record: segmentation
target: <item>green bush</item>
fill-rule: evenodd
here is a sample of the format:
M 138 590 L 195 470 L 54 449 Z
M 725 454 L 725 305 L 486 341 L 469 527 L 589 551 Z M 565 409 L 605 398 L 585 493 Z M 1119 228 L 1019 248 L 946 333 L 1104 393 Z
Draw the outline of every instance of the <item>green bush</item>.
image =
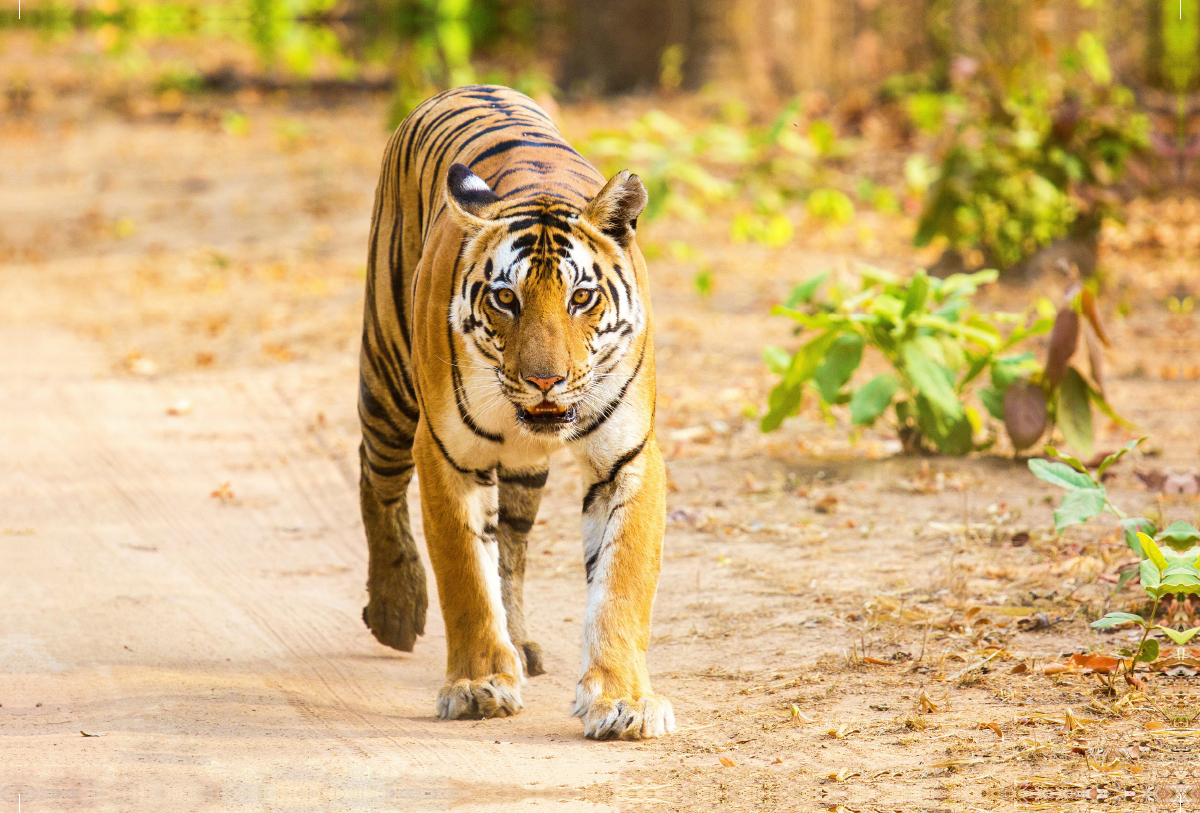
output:
M 921 271 L 906 281 L 880 269 L 862 268 L 858 291 L 828 281 L 823 274 L 797 287 L 788 301 L 771 312 L 789 317 L 817 334 L 792 355 L 778 347 L 768 347 L 764 355 L 769 368 L 782 378 L 769 395 L 768 411 L 761 423 L 762 430 L 769 433 L 800 408 L 805 385 L 812 384 L 824 405 L 848 404 L 853 425 L 871 425 L 891 408 L 897 429 L 908 450 L 934 448 L 946 454 L 961 455 L 991 442 L 975 440 L 983 428 L 982 415 L 967 401 L 972 387 L 984 372 L 990 372 L 993 382 L 1023 380 L 1039 370 L 1032 354 L 1009 352 L 1025 338 L 1050 330 L 1053 320 L 1017 314 L 975 312 L 971 302 L 979 286 L 996 280 L 995 270 L 938 280 Z M 867 347 L 880 354 L 892 368 L 859 387 L 851 384 Z M 1001 325 L 1013 326 L 1005 337 Z
M 1057 71 L 1035 63 L 1016 71 L 970 82 L 957 94 L 918 93 L 908 99 L 907 109 L 915 124 L 926 130 L 949 130 L 941 149 L 939 173 L 926 197 L 914 242 L 921 247 L 942 236 L 955 249 L 981 248 L 990 264 L 1009 268 L 1056 239 L 1071 233 L 1089 235 L 1097 230 L 1103 217 L 1115 214 L 1115 188 L 1131 155 L 1148 147 L 1149 125 L 1147 118 L 1136 112 L 1133 93 L 1113 83 L 1106 53 L 1094 35 L 1084 33 L 1075 48 L 1065 54 Z
M 778 347 L 765 348 L 765 362 L 781 379 L 770 393 L 767 413 L 760 425 L 764 432 L 774 431 L 786 417 L 798 413 L 805 384 L 812 383 L 824 406 L 848 403 L 852 425 L 871 425 L 892 406 L 898 434 L 909 452 L 932 448 L 946 454 L 960 455 L 992 445 L 995 436 L 979 438 L 984 422 L 968 398 L 986 372 L 991 383 L 974 391 L 979 403 L 996 419 L 1002 422 L 1016 452 L 1029 448 L 1056 426 L 1069 446 L 1089 458 L 1094 444 L 1093 407 L 1127 429 L 1133 426 L 1114 411 L 1106 399 L 1100 347 L 1108 341 L 1091 287 L 1076 285 L 1067 292 L 1066 303 L 1058 310 L 1044 297 L 1026 314 L 975 312 L 972 300 L 979 287 L 998 278 L 996 270 L 954 275 L 942 281 L 919 271 L 907 281 L 878 269 L 863 267 L 858 290 L 828 282 L 827 272 L 795 287 L 787 302 L 771 311 L 794 319 L 804 329 L 820 331 L 792 355 Z M 881 355 L 893 369 L 856 388 L 850 384 L 868 346 Z M 1046 362 L 1039 365 L 1031 351 L 1015 351 L 1029 337 L 1051 333 Z M 1087 349 L 1087 370 L 1071 363 L 1081 342 Z

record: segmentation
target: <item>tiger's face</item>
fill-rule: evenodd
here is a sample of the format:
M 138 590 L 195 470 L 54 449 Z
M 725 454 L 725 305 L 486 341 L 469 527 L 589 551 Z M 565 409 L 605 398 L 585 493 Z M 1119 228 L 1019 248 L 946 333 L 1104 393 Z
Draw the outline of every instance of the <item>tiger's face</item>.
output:
M 530 432 L 569 438 L 575 428 L 605 410 L 623 382 L 615 373 L 646 326 L 647 312 L 637 289 L 632 254 L 636 219 L 646 204 L 646 193 L 638 177 L 625 172 L 617 174 L 587 206 L 580 210 L 552 197 L 506 203 L 463 165 L 451 166 L 446 195 L 451 215 L 464 227 L 468 238 L 460 263 L 464 273 L 451 306 L 451 328 L 461 335 L 471 357 L 468 365 L 460 361 L 455 383 L 494 376 L 497 397 L 490 404 L 512 404 L 519 425 Z

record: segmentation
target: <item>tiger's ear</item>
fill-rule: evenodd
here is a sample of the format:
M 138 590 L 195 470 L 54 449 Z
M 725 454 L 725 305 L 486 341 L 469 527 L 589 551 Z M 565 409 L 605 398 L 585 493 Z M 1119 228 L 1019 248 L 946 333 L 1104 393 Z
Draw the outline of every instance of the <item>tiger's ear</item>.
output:
M 449 168 L 446 184 L 446 202 L 452 216 L 467 232 L 476 232 L 483 228 L 493 219 L 499 208 L 501 200 L 485 182 L 464 165 L 456 163 Z
M 624 247 L 632 242 L 636 229 L 637 219 L 647 204 L 648 196 L 640 178 L 625 169 L 612 177 L 598 194 L 588 204 L 581 215 Z

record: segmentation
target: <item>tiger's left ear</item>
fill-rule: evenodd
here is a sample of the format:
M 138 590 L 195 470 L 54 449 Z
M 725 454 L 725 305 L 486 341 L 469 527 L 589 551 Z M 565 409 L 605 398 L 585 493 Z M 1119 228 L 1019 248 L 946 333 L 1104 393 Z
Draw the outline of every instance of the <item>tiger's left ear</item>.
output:
M 448 169 L 445 200 L 452 216 L 467 232 L 477 232 L 486 226 L 495 217 L 502 201 L 486 183 L 463 164 L 455 163 Z
M 637 219 L 647 204 L 648 196 L 640 178 L 625 169 L 612 177 L 598 194 L 588 204 L 581 215 L 623 247 L 627 247 L 632 241 L 636 230 Z

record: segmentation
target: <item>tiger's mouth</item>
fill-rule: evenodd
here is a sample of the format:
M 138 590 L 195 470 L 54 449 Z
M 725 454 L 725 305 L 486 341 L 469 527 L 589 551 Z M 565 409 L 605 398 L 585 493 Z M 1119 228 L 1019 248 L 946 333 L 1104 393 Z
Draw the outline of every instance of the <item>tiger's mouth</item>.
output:
M 574 406 L 564 407 L 544 399 L 536 405 L 526 408 L 518 408 L 517 413 L 518 420 L 534 429 L 549 429 L 573 423 L 576 418 L 576 410 Z

